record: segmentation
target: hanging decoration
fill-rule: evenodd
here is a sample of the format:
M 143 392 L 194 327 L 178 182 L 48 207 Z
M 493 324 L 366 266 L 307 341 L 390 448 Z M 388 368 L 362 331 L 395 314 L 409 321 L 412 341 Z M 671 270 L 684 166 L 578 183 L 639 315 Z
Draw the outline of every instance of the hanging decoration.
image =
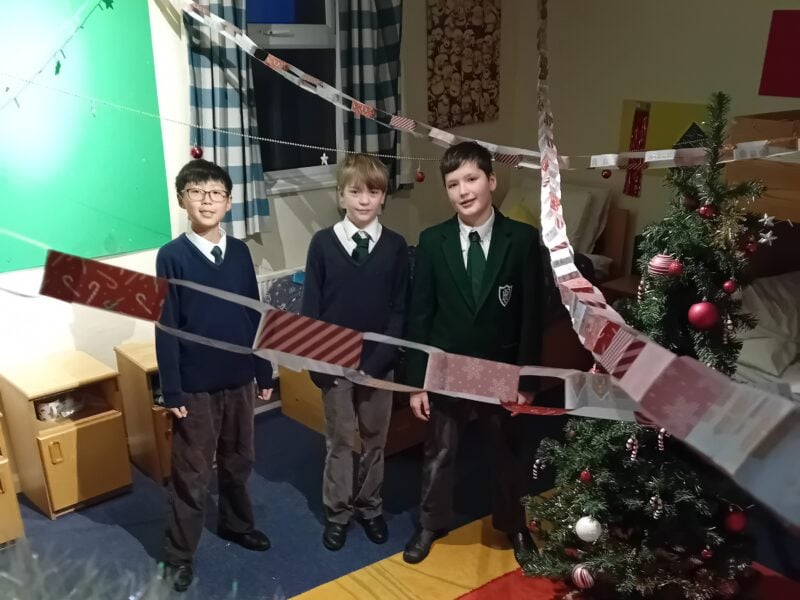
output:
M 473 0 L 467 4 L 448 0 L 427 0 L 428 121 L 437 127 L 446 128 L 495 120 L 499 117 L 500 16 L 501 12 L 501 0 Z
M 634 151 L 643 151 L 646 146 L 646 139 L 649 120 L 650 103 L 638 103 L 634 112 L 629 150 Z M 635 197 L 639 197 L 641 191 L 642 171 L 646 166 L 643 158 L 633 158 L 628 162 L 626 176 L 623 188 L 623 192 L 627 195 Z

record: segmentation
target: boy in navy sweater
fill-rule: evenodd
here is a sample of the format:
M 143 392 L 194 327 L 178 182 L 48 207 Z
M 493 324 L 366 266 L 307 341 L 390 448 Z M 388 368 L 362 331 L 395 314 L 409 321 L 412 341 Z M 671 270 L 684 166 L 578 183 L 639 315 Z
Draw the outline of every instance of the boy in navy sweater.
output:
M 182 339 L 156 329 L 156 351 L 165 406 L 174 414 L 174 424 L 165 547 L 165 562 L 176 591 L 186 591 L 193 578 L 192 561 L 203 527 L 206 496 L 216 451 L 219 494 L 218 534 L 250 550 L 267 550 L 270 545 L 268 538 L 254 527 L 253 509 L 246 486 L 254 461 L 253 418 L 257 379 L 260 398 L 266 400 L 271 396 L 272 370 L 270 363 L 252 355 L 232 353 Z M 231 206 L 232 180 L 222 168 L 206 160 L 193 160 L 182 168 L 175 180 L 179 205 L 186 210 L 192 229 L 159 249 L 155 263 L 158 277 L 186 280 L 257 299 L 258 293 L 254 268 L 248 248 L 242 241 L 227 236 L 218 225 Z M 172 285 L 162 313 L 161 324 L 209 338 L 248 347 L 252 346 L 259 318 L 257 312 L 188 288 Z
M 343 220 L 313 235 L 308 252 L 302 310 L 304 315 L 349 328 L 400 337 L 403 331 L 409 270 L 407 245 L 402 236 L 382 226 L 378 221 L 378 215 L 384 203 L 388 184 L 388 171 L 380 161 L 369 155 L 347 155 L 337 174 L 337 189 L 340 205 L 346 211 Z M 326 455 L 322 492 L 327 521 L 323 535 L 323 545 L 330 550 L 339 550 L 345 543 L 349 521 L 354 515 L 361 520 L 368 538 L 375 543 L 384 543 L 388 537 L 388 529 L 382 514 L 381 489 L 384 471 L 384 451 L 392 408 L 392 393 L 320 374 L 312 374 L 312 379 L 322 389 L 326 420 Z M 375 378 L 389 378 L 398 354 L 391 346 L 365 342 L 360 369 Z M 361 451 L 358 467 L 354 469 L 353 452 L 357 451 L 359 438 Z

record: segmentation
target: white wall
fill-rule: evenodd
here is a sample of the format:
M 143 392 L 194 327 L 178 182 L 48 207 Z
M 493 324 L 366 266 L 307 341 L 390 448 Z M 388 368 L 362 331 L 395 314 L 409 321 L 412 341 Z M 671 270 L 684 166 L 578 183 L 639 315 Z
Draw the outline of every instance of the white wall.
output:
M 58 352 L 74 349 L 85 351 L 109 365 L 116 365 L 112 347 L 128 340 L 153 339 L 153 326 L 149 323 L 103 311 L 66 303 L 44 297 L 32 299 L 18 297 L 0 291 L 0 368 L 31 361 Z M 160 113 L 182 122 L 188 122 L 186 50 L 166 9 L 159 8 L 152 0 L 148 0 L 149 5 Z M 185 230 L 185 217 L 175 201 L 170 182 L 173 175 L 188 158 L 185 127 L 162 121 L 162 128 L 168 184 L 163 196 L 170 201 L 170 214 L 173 236 Z M 0 274 L 0 287 L 36 295 L 42 279 L 42 268 Z M 150 250 L 104 259 L 110 264 L 147 273 L 154 273 L 156 250 Z
M 613 2 L 587 2 L 583 0 L 559 0 L 549 2 L 550 81 L 557 147 L 563 155 L 617 152 L 623 99 L 704 103 L 713 91 L 725 91 L 732 96 L 731 116 L 800 108 L 800 99 L 758 96 L 762 67 L 773 10 L 800 8 L 797 0 L 674 0 L 670 2 L 643 2 L 639 0 L 617 0 Z M 537 2 L 516 2 L 520 9 L 516 39 L 518 56 L 516 144 L 530 147 L 536 144 L 536 116 L 535 111 Z M 633 234 L 663 215 L 669 191 L 663 187 L 663 170 L 658 176 L 644 175 L 640 199 L 620 195 L 625 173 L 617 172 L 606 182 L 597 171 L 563 173 L 564 180 L 611 187 L 621 206 L 631 211 Z

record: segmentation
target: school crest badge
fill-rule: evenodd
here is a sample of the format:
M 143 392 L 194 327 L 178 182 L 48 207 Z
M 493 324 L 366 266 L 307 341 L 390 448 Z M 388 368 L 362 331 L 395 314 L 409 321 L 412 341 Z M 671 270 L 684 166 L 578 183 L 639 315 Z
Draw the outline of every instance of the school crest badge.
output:
M 498 297 L 500 302 L 503 307 L 507 306 L 511 298 L 512 292 L 512 285 L 503 285 L 498 288 Z

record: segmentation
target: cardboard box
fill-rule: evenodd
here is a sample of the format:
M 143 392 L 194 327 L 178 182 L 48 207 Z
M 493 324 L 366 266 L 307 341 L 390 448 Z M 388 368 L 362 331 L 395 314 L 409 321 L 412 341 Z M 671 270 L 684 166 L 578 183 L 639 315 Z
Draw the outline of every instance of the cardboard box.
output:
M 726 168 L 726 176 L 729 183 L 733 183 L 748 180 L 761 180 L 767 188 L 763 196 L 747 208 L 752 212 L 758 214 L 767 213 L 781 219 L 800 221 L 800 162 L 800 158 L 796 157 L 779 160 L 750 160 L 738 161 L 728 164 Z M 733 143 L 792 137 L 800 135 L 800 110 L 748 115 L 736 117 L 729 130 L 729 140 Z
M 790 137 L 800 135 L 800 110 L 786 111 L 737 116 L 733 120 L 729 129 L 729 141 L 733 143 Z

